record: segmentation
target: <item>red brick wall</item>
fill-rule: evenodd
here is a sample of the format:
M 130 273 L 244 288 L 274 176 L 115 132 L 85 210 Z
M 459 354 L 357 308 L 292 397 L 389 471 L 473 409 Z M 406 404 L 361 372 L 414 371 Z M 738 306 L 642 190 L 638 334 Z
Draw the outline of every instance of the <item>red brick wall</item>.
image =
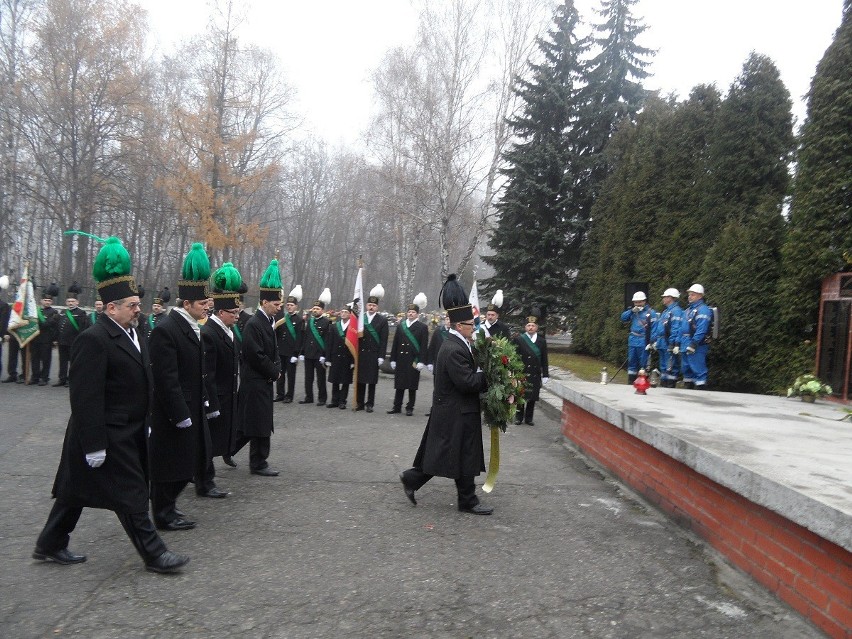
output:
M 671 516 L 680 524 L 706 540 L 738 567 L 746 572 L 830 636 L 849 639 L 852 635 L 852 553 L 779 515 L 729 490 L 629 434 L 571 403 L 563 401 L 562 432 L 584 453 L 595 459 L 656 506 Z

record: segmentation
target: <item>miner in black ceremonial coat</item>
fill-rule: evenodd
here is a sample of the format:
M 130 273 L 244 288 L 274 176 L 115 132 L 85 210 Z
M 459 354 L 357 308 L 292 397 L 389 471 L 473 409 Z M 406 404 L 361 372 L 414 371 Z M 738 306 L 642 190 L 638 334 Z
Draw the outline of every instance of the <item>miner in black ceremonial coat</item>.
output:
M 71 346 L 79 334 L 91 325 L 88 314 L 78 307 L 78 296 L 82 289 L 76 281 L 67 288 L 66 309 L 59 314 L 58 333 L 59 368 L 57 381 L 54 386 L 59 387 L 68 385 L 68 370 Z
M 171 293 L 168 287 L 164 287 L 153 299 L 152 304 L 152 311 L 145 319 L 141 326 L 147 339 L 153 330 L 162 320 L 166 318 L 168 314 L 167 309 L 167 305 L 171 298 Z
M 39 334 L 29 342 L 31 374 L 29 383 L 41 386 L 47 386 L 50 376 L 53 343 L 58 339 L 59 316 L 58 311 L 52 306 L 54 299 L 59 293 L 59 288 L 54 282 L 43 290 L 41 305 L 37 310 Z
M 477 371 L 471 347 L 474 323 L 472 309 L 463 290 L 454 275 L 450 275 L 441 292 L 441 301 L 449 315 L 451 327 L 447 338 L 441 347 L 434 366 L 434 383 L 432 411 L 412 467 L 399 475 L 409 501 L 416 505 L 415 492 L 434 476 L 453 478 L 456 484 L 459 511 L 480 515 L 490 515 L 494 509 L 481 505 L 476 495 L 474 478 L 485 470 L 479 395 L 488 388 L 484 373 Z
M 149 444 L 152 481 L 151 498 L 154 521 L 158 528 L 165 530 L 187 530 L 195 527 L 195 523 L 179 512 L 176 505 L 178 496 L 194 477 L 203 477 L 206 470 L 205 458 L 209 459 L 210 437 L 205 415 L 207 398 L 204 377 L 205 373 L 199 321 L 207 317 L 207 284 L 210 274 L 209 261 L 201 243 L 195 243 L 184 261 L 183 278 L 178 284 L 178 295 L 181 304 L 171 310 L 167 317 L 151 331 L 150 351 L 154 381 L 153 406 Z
M 124 263 L 117 274 L 96 269 L 96 277 L 101 276 L 98 287 L 106 307 L 95 325 L 80 334 L 72 344 L 69 379 L 71 411 L 53 491 L 56 500 L 32 557 L 65 565 L 83 562 L 86 558 L 68 551 L 69 538 L 84 507 L 113 509 L 149 571 L 164 573 L 176 571 L 190 559 L 169 551 L 156 531 L 148 513 L 147 417 L 152 384 L 147 348 L 136 327 L 140 306 L 135 283 L 129 273 L 131 259 L 117 238 L 110 238 L 100 254 L 118 252 L 125 260 L 110 260 L 111 264 Z
M 317 406 L 325 406 L 327 399 L 326 368 L 325 366 L 328 335 L 331 323 L 325 315 L 325 305 L 330 303 L 330 290 L 325 288 L 311 309 L 304 326 L 302 352 L 298 358 L 304 362 L 305 388 L 305 398 L 299 401 L 300 405 L 313 403 L 314 399 L 313 387 L 315 376 L 317 381 Z
M 409 306 L 406 318 L 397 325 L 390 354 L 391 367 L 394 371 L 394 383 L 395 393 L 393 407 L 387 414 L 400 413 L 405 390 L 409 391 L 409 399 L 405 408 L 405 415 L 412 416 L 415 403 L 417 390 L 419 386 L 420 373 L 426 366 L 428 342 L 428 330 L 425 324 L 419 321 L 420 308 L 426 305 L 425 295 L 421 292 Z
M 535 404 L 538 400 L 542 384 L 549 382 L 548 349 L 546 339 L 543 333 L 538 333 L 541 312 L 535 309 L 532 315 L 528 316 L 524 333 L 516 337 L 514 341 L 519 355 L 523 361 L 526 377 L 525 392 L 524 396 L 526 401 L 524 406 L 518 408 L 514 424 L 519 425 L 522 421 L 529 425 L 534 425 L 533 421 Z
M 510 341 L 511 337 L 511 331 L 507 325 L 499 319 L 499 313 L 503 303 L 503 290 L 497 290 L 494 295 L 490 304 L 486 307 L 485 320 L 480 326 L 480 330 L 484 331 L 487 336 L 496 337 L 503 337 Z
M 278 348 L 282 374 L 276 384 L 276 397 L 274 401 L 289 403 L 293 402 L 298 357 L 301 353 L 303 345 L 304 322 L 298 308 L 302 295 L 302 286 L 296 285 L 285 300 L 283 309 L 275 316 L 276 336 L 278 340 Z
M 268 460 L 271 450 L 271 436 L 274 431 L 273 413 L 274 385 L 281 373 L 275 333 L 273 326 L 275 315 L 280 311 L 282 304 L 282 294 L 277 260 L 272 260 L 260 283 L 260 305 L 256 313 L 246 324 L 243 330 L 241 378 L 238 400 L 238 437 L 232 456 L 248 443 L 250 447 L 249 457 L 250 473 L 270 477 L 278 476 L 279 472 L 269 467 Z
M 328 380 L 331 385 L 331 399 L 327 407 L 345 409 L 347 404 L 349 388 L 353 381 L 354 363 L 354 358 L 346 341 L 346 334 L 352 322 L 357 323 L 357 316 L 353 314 L 351 304 L 340 309 L 338 321 L 331 325 L 328 332 L 327 347 L 327 352 L 325 364 L 328 368 Z
M 359 340 L 358 379 L 356 391 L 356 410 L 362 410 L 366 408 L 366 412 L 373 412 L 376 386 L 379 378 L 379 370 L 384 361 L 387 350 L 388 336 L 389 332 L 387 319 L 382 315 L 378 313 L 379 303 L 384 295 L 384 288 L 379 284 L 372 289 L 366 303 L 366 312 L 363 335 Z

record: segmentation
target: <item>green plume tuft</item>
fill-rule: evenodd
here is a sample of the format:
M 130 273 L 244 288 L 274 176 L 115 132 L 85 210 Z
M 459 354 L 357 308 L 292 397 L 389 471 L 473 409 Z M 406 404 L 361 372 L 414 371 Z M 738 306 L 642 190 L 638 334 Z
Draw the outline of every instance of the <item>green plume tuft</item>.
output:
M 276 289 L 276 288 L 280 289 L 282 285 L 278 265 L 278 260 L 273 258 L 260 280 L 260 288 Z
M 220 267 L 213 275 L 213 280 L 214 288 L 221 291 L 238 292 L 242 283 L 242 279 L 241 275 L 231 262 L 227 262 Z
M 108 238 L 96 257 L 93 267 L 93 275 L 96 281 L 101 282 L 116 277 L 129 275 L 131 270 L 131 259 L 129 253 L 117 237 L 112 236 Z
M 211 272 L 209 258 L 204 249 L 203 244 L 197 242 L 192 244 L 191 249 L 186 256 L 183 264 L 182 273 L 182 278 L 185 280 L 198 282 L 208 280 Z

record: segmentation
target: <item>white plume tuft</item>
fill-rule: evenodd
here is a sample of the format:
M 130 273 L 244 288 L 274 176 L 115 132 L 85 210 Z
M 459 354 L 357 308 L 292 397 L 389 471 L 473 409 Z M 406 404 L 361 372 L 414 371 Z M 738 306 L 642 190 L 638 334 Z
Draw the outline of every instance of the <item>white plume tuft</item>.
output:
M 427 302 L 427 297 L 423 292 L 419 292 L 415 297 L 412 303 L 416 305 L 421 309 L 425 309 Z
M 10 283 L 9 278 L 7 275 L 4 275 L 0 276 L 0 290 L 3 290 L 8 289 Z
M 492 298 L 492 304 L 498 308 L 501 308 L 503 304 L 503 293 L 502 289 L 498 289 Z
M 302 285 L 296 285 L 291 291 L 288 295 L 295 298 L 299 302 L 301 302 L 303 295 Z
M 375 297 L 381 300 L 385 294 L 385 290 L 381 284 L 378 284 L 371 289 L 369 294 L 371 297 Z
M 325 304 L 329 304 L 331 301 L 331 294 L 329 288 L 324 288 L 318 299 Z

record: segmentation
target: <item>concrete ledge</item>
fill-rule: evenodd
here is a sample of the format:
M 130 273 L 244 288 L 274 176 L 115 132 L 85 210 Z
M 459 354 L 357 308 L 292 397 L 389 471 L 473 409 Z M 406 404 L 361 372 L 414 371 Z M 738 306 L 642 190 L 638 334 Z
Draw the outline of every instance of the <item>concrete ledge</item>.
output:
M 830 403 L 811 405 L 781 398 L 669 389 L 651 389 L 647 396 L 636 395 L 629 386 L 571 382 L 551 382 L 547 391 L 563 399 L 561 422 L 565 437 L 687 528 L 701 536 L 738 566 L 831 636 L 849 637 L 852 617 L 852 423 L 837 421 L 845 415 L 839 407 Z

